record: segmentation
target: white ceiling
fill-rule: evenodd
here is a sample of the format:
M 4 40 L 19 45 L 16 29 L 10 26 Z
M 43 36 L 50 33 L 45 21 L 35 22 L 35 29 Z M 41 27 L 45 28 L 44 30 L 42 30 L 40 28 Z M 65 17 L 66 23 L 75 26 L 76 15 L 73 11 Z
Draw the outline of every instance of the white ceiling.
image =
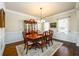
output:
M 40 12 L 40 7 L 44 8 L 42 10 L 43 14 L 42 12 L 43 16 L 44 17 L 50 16 L 64 11 L 70 10 L 75 8 L 75 2 L 51 2 L 47 3 L 46 1 L 46 3 L 42 2 L 37 2 L 39 3 L 33 2 L 28 3 L 30 2 L 6 2 L 5 4 L 7 9 L 8 9 L 20 12 L 28 14 L 35 16 L 36 16 L 40 17 L 41 11 Z

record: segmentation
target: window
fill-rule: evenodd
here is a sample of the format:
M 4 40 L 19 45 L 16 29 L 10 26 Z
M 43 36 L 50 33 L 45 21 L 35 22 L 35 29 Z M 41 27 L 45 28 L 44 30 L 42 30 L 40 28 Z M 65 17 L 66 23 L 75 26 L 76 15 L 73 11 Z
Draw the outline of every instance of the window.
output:
M 49 26 L 50 26 L 49 22 L 44 20 L 40 20 L 42 21 L 37 24 L 38 28 L 38 30 L 43 31 L 48 31 L 49 30 Z
M 48 31 L 50 26 L 49 22 L 44 22 L 44 31 Z
M 67 18 L 58 19 L 58 23 L 57 28 L 58 26 L 58 32 L 61 32 L 68 33 L 69 29 L 68 30 L 69 23 L 68 25 L 69 19 L 69 17 L 65 17 Z

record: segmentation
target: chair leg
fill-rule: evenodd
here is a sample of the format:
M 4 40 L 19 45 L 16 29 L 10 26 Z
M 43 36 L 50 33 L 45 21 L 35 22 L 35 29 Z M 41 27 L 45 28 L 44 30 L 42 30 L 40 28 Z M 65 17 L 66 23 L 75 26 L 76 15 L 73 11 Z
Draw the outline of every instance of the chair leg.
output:
M 53 43 L 51 38 L 51 40 L 52 45 Z
M 48 41 L 48 45 L 50 46 L 50 41 Z
M 24 44 L 24 51 L 26 47 L 25 46 Z
M 28 52 L 29 46 L 27 42 L 26 45 L 27 46 L 26 49 L 26 55 Z
M 27 44 L 26 55 L 28 52 L 28 46 Z
M 46 49 L 48 49 L 47 44 L 46 45 Z
M 46 50 L 48 48 L 47 45 L 47 40 L 45 40 Z
M 26 43 L 24 46 L 24 51 L 26 47 Z
M 41 46 L 41 49 L 43 53 L 43 46 Z
M 40 41 L 42 42 L 41 47 L 42 52 L 43 52 L 43 48 L 44 40 Z

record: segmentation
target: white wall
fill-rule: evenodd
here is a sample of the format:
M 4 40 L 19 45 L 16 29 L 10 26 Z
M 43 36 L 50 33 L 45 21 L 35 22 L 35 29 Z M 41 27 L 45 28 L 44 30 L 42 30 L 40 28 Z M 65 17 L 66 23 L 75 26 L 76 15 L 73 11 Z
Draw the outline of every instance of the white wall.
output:
M 19 13 L 21 12 L 18 12 L 10 10 L 6 10 L 6 23 L 5 21 L 6 27 L 6 41 L 5 39 L 6 44 L 12 43 L 15 42 L 23 40 L 22 33 L 22 32 L 24 29 L 24 25 L 23 21 L 26 20 L 30 19 L 31 18 L 36 19 L 36 17 L 30 15 Z
M 0 2 L 0 10 L 1 8 L 5 9 L 5 6 L 3 2 Z
M 69 24 L 69 31 L 72 32 L 76 32 L 77 31 L 76 24 L 76 18 L 75 9 L 67 11 L 51 16 L 46 18 L 49 22 L 57 22 L 59 18 L 68 17 L 70 17 Z M 73 25 L 73 23 L 74 23 L 74 24 Z
M 58 38 L 57 39 L 71 42 L 75 43 L 76 42 L 76 38 L 77 28 L 77 24 L 76 13 L 75 9 L 67 11 L 51 16 L 46 18 L 49 22 L 57 22 L 58 20 L 58 19 L 66 17 L 70 17 L 69 24 L 69 33 L 68 34 L 60 33 L 57 32 L 57 28 L 51 28 L 55 31 L 54 34 L 54 38 Z
M 4 28 L 0 28 L 0 55 L 3 55 L 3 53 L 5 46 L 5 41 L 4 43 L 5 37 L 5 28 L 3 27 Z M 2 7 L 5 11 L 5 7 L 4 3 L 0 2 L 0 10 Z
M 79 19 L 79 3 L 76 3 L 76 9 L 77 21 L 77 30 L 79 33 L 79 23 L 78 25 Z
M 76 4 L 76 11 L 77 23 L 77 41 L 76 42 L 78 47 L 79 45 L 79 2 L 77 3 Z

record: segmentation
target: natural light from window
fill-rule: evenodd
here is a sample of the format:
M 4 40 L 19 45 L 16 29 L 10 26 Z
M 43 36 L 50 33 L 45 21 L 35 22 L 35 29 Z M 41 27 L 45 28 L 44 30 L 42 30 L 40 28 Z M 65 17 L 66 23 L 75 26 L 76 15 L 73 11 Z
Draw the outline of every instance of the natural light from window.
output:
M 68 30 L 69 23 L 68 25 L 69 20 L 69 17 L 65 17 L 67 18 L 58 19 L 58 23 L 57 28 L 58 26 L 58 32 L 68 33 L 69 29 Z

